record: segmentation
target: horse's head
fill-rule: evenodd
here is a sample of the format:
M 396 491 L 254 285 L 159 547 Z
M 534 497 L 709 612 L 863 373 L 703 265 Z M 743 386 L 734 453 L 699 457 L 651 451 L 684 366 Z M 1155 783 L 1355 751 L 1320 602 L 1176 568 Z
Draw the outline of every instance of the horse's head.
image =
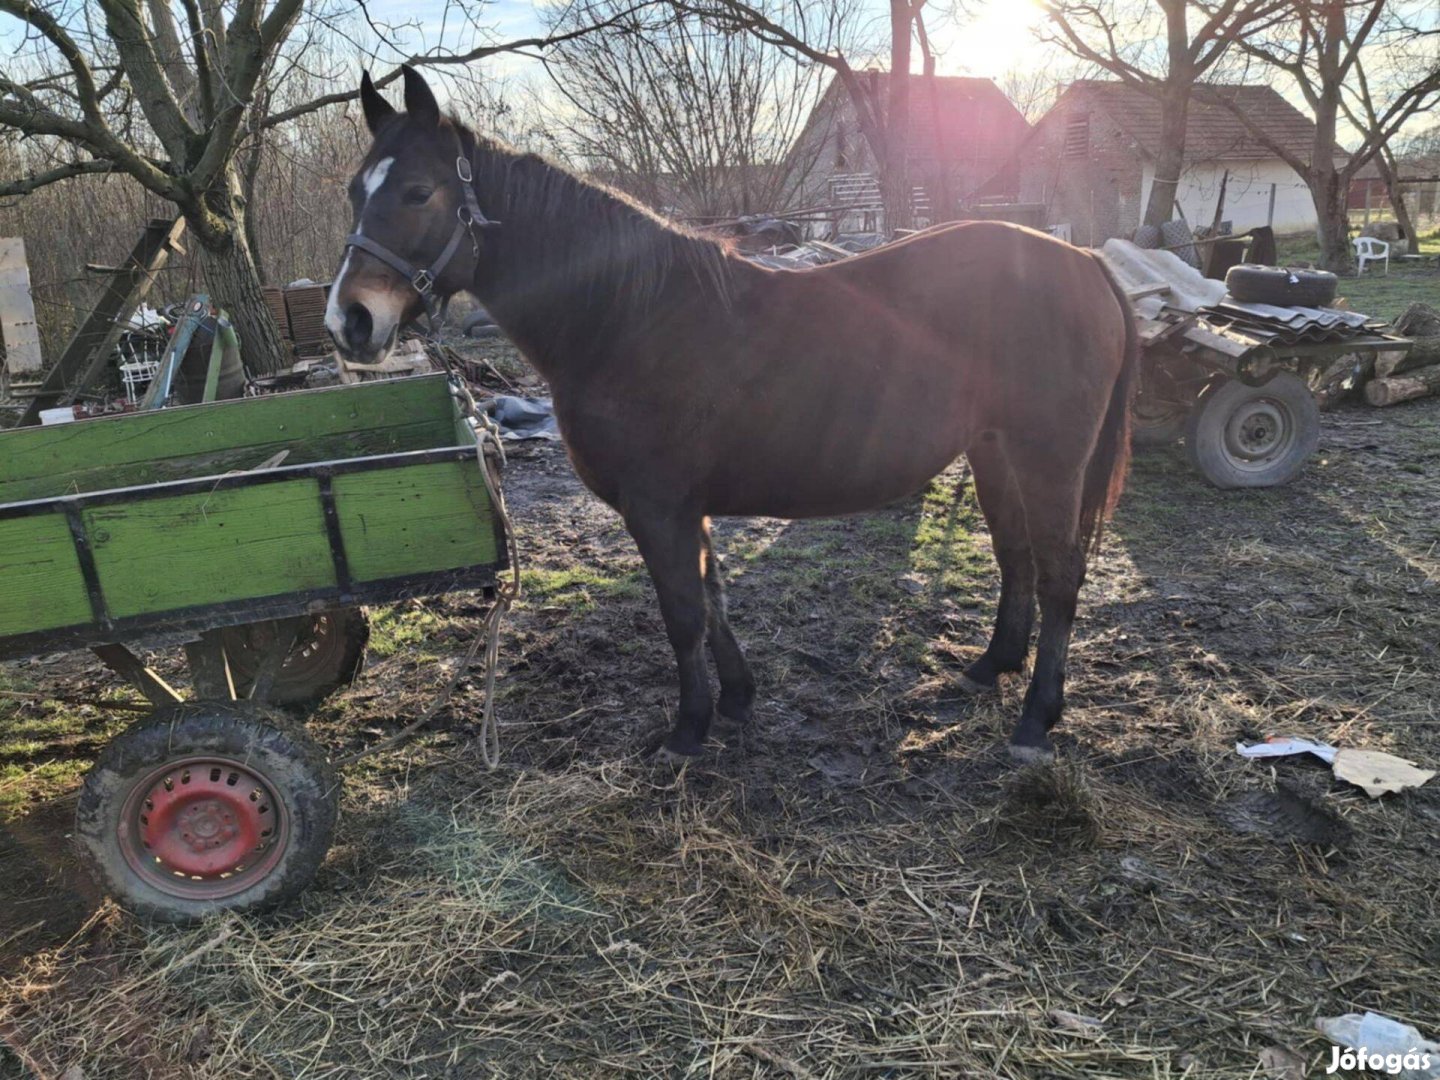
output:
M 373 144 L 348 187 L 355 221 L 330 292 L 325 323 L 343 356 L 361 362 L 374 362 L 385 357 L 402 328 L 440 300 L 470 286 L 485 218 L 479 212 L 470 182 L 470 158 L 460 128 L 442 115 L 433 93 L 420 75 L 408 66 L 403 68 L 405 111 L 400 114 L 380 95 L 366 73 L 362 78 L 360 97 Z

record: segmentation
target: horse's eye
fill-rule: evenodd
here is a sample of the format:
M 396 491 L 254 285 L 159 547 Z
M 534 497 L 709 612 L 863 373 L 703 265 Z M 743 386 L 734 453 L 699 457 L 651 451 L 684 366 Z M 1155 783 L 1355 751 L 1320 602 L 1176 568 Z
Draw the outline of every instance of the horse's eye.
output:
M 406 190 L 403 196 L 403 202 L 407 205 L 419 206 L 427 202 L 433 193 L 433 189 L 426 187 L 413 187 Z

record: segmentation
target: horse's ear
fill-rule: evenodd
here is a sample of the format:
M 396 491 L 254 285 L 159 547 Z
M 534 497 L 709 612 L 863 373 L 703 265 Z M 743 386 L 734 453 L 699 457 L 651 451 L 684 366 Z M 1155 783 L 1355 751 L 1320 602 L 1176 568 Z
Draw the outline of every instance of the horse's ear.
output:
M 412 118 L 431 126 L 438 125 L 440 114 L 437 101 L 425 80 L 415 69 L 408 65 L 402 65 L 402 72 L 404 80 L 404 98 L 406 111 Z
M 371 79 L 369 74 L 366 70 L 362 75 L 360 94 L 363 111 L 367 126 L 372 135 L 376 135 L 384 122 L 397 112 L 379 93 Z

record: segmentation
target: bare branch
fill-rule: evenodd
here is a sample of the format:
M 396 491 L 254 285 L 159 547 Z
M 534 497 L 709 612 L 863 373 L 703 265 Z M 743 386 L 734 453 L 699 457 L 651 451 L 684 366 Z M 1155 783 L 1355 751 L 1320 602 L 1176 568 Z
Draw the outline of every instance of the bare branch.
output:
M 113 173 L 115 169 L 114 163 L 106 160 L 93 159 L 65 165 L 19 179 L 0 184 L 0 198 L 25 195 L 54 183 L 76 176 Z
M 607 19 L 569 31 L 543 36 L 518 39 L 498 44 L 480 46 L 463 53 L 436 53 L 411 56 L 404 62 L 414 67 L 467 64 L 498 55 L 530 49 L 545 49 L 620 25 L 624 20 L 652 5 L 655 0 L 645 0 Z M 275 112 L 265 117 L 258 126 L 265 129 L 276 127 L 317 110 L 358 99 L 358 88 L 324 95 L 310 101 Z M 399 78 L 402 72 L 398 66 L 374 81 L 377 88 L 383 88 Z

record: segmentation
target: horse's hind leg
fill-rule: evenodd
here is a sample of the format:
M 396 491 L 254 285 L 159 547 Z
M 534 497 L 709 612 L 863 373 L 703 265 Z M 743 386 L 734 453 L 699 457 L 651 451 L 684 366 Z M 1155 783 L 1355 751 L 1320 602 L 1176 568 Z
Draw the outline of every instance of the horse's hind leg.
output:
M 983 438 L 967 452 L 975 482 L 977 497 L 991 533 L 992 547 L 1001 572 L 1001 587 L 994 630 L 988 648 L 965 672 L 963 677 L 975 690 L 995 687 L 999 673 L 1023 671 L 1035 614 L 1035 569 L 1022 499 L 1000 445 L 993 434 L 987 439 Z
M 1085 577 L 1086 556 L 1078 530 L 1082 480 L 1078 472 L 1067 476 L 1061 461 L 1053 456 L 1030 472 L 1016 472 L 1022 495 L 1035 566 L 1041 621 L 1033 674 L 1011 742 L 1012 756 L 1021 761 L 1048 760 L 1054 753 L 1047 733 L 1059 720 L 1063 710 L 1066 661 L 1077 604 L 1077 595 Z
M 726 718 L 744 725 L 750 722 L 755 694 L 755 683 L 743 650 L 729 624 L 724 583 L 712 540 L 709 519 L 701 522 L 702 556 L 704 567 L 704 579 L 707 596 L 708 640 L 714 658 L 720 685 L 718 712 Z
M 666 630 L 676 656 L 680 686 L 680 699 L 675 726 L 666 743 L 666 749 L 679 754 L 700 755 L 710 725 L 713 707 L 708 673 L 704 661 L 703 646 L 707 622 L 707 600 L 701 565 L 701 515 L 646 506 L 625 508 L 624 518 L 654 582 Z

